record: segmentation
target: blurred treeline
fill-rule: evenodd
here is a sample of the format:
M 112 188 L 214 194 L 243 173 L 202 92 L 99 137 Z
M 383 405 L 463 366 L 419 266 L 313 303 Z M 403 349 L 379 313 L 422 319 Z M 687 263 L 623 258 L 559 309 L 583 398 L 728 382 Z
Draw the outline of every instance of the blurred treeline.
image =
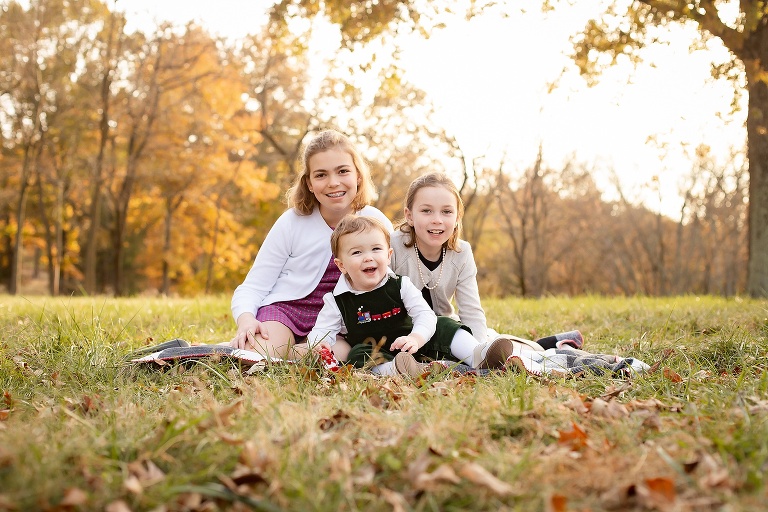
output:
M 679 216 L 673 219 L 631 202 L 616 183 L 617 199 L 605 200 L 585 165 L 573 162 L 554 168 L 542 154 L 525 169 L 466 158 L 459 143 L 433 120 L 433 109 L 424 93 L 405 81 L 397 65 L 397 54 L 384 65 L 367 53 L 340 49 L 331 58 L 320 59 L 310 46 L 311 24 L 268 23 L 243 40 L 233 41 L 215 37 L 199 26 L 161 26 L 148 33 L 125 31 L 125 18 L 99 0 L 35 0 L 25 7 L 6 1 L 0 12 L 0 282 L 9 293 L 168 294 L 229 293 L 243 278 L 271 224 L 284 209 L 283 194 L 294 177 L 302 142 L 312 132 L 333 126 L 357 140 L 372 168 L 379 195 L 376 205 L 396 221 L 400 216 L 405 189 L 412 178 L 428 170 L 445 169 L 461 188 L 466 207 L 464 236 L 475 248 L 482 294 L 489 296 L 599 293 L 656 295 L 688 293 L 737 294 L 744 290 L 747 258 L 746 219 L 748 176 L 744 163 L 716 164 L 703 146 L 695 155 Z

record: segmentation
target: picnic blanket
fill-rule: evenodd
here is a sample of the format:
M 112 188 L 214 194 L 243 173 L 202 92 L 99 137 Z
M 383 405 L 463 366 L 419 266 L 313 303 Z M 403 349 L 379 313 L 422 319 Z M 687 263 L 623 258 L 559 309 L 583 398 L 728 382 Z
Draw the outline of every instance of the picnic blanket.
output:
M 571 348 L 554 348 L 543 351 L 523 350 L 515 351 L 512 356 L 508 359 L 507 366 L 513 366 L 533 376 L 558 376 L 577 377 L 590 373 L 596 375 L 610 374 L 614 376 L 629 377 L 635 374 L 643 373 L 649 370 L 650 366 L 641 360 L 631 357 L 623 357 L 616 355 L 591 353 L 583 350 Z
M 513 353 L 508 360 L 506 367 L 519 370 L 536 377 L 578 377 L 586 374 L 603 375 L 608 374 L 619 377 L 627 377 L 647 371 L 651 366 L 635 358 L 606 354 L 597 354 L 563 345 L 565 348 L 552 348 L 544 350 L 534 350 L 523 344 L 515 345 Z M 226 358 L 249 367 L 247 372 L 251 373 L 273 363 L 297 364 L 299 361 L 268 358 L 254 351 L 238 349 L 223 345 L 192 345 L 185 340 L 177 338 L 152 347 L 148 347 L 131 353 L 126 359 L 132 363 L 154 363 L 160 366 L 175 362 L 215 357 Z M 425 374 L 433 371 L 436 367 L 461 374 L 488 375 L 499 370 L 479 370 L 464 364 L 451 361 L 435 361 L 425 368 Z M 342 366 L 330 351 L 325 350 L 320 352 L 320 361 L 323 367 L 330 371 L 338 371 Z

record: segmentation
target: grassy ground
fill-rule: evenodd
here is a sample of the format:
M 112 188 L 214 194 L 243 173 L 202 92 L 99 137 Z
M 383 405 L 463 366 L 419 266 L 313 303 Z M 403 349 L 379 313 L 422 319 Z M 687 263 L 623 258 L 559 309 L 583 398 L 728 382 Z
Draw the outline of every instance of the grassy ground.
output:
M 416 383 L 346 373 L 333 377 L 304 366 L 276 367 L 248 377 L 227 362 L 208 361 L 163 369 L 126 366 L 121 360 L 128 351 L 177 337 L 201 344 L 228 340 L 233 331 L 228 297 L 196 299 L 66 299 L 2 297 L 0 313 L 0 510 L 315 510 L 418 511 L 485 510 L 553 511 L 642 510 L 758 510 L 766 503 L 768 459 L 768 301 L 703 297 L 608 299 L 592 297 L 486 301 L 487 314 L 495 329 L 530 338 L 575 329 L 582 330 L 588 351 L 631 355 L 659 368 L 652 373 L 627 380 L 593 376 L 570 380 L 538 380 L 512 371 L 488 377 L 432 378 Z

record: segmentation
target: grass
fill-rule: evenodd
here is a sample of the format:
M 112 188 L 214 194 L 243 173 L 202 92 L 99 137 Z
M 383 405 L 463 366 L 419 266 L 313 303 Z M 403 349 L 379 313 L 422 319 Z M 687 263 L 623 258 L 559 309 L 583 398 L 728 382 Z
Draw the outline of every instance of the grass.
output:
M 219 343 L 233 334 L 228 297 L 190 299 L 2 298 L 0 318 L 0 510 L 351 510 L 520 510 L 577 511 L 588 510 L 756 510 L 768 499 L 768 358 L 768 301 L 693 296 L 669 298 L 564 298 L 487 300 L 485 304 L 492 328 L 530 338 L 578 328 L 585 336 L 587 350 L 636 357 L 650 364 L 660 363 L 655 372 L 625 380 L 604 376 L 539 380 L 514 372 L 484 377 L 434 377 L 415 383 L 351 373 L 330 376 L 311 366 L 274 367 L 248 376 L 229 362 L 212 360 L 161 369 L 126 365 L 122 358 L 132 350 L 178 337 L 197 343 Z

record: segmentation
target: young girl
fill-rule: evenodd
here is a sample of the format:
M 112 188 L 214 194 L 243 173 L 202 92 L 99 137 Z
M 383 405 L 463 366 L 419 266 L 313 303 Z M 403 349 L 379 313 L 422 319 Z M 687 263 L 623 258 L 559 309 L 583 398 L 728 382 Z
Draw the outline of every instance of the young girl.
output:
M 446 317 L 438 318 L 408 277 L 398 276 L 388 267 L 392 253 L 389 230 L 373 218 L 347 216 L 339 223 L 331 237 L 331 248 L 342 275 L 333 291 L 324 295 L 324 305 L 318 316 L 316 325 L 307 338 L 311 345 L 327 340 L 332 346 L 338 333 L 344 334 L 351 347 L 348 362 L 361 368 L 371 361 L 378 364 L 372 368 L 373 373 L 388 375 L 403 374 L 418 378 L 422 368 L 413 355 L 426 359 L 441 359 L 452 356 L 478 368 L 503 368 L 512 349 L 510 341 L 500 341 L 489 344 L 479 344 L 459 321 Z
M 235 289 L 230 307 L 237 325 L 237 333 L 229 344 L 234 347 L 256 351 L 268 357 L 291 358 L 296 355 L 290 348 L 309 333 L 322 306 L 322 295 L 332 290 L 341 274 L 333 261 L 329 240 L 335 226 L 347 214 L 370 216 L 379 219 L 390 231 L 393 226 L 383 213 L 370 205 L 374 190 L 367 165 L 347 137 L 334 130 L 328 130 L 317 135 L 305 146 L 300 173 L 286 195 L 289 209 L 280 216 L 267 235 L 244 282 Z M 334 347 L 338 359 L 345 359 L 348 346 L 341 342 Z
M 487 329 L 485 314 L 481 304 L 477 281 L 477 269 L 470 244 L 460 238 L 464 208 L 458 189 L 448 176 L 440 172 L 431 172 L 416 178 L 410 185 L 405 198 L 404 219 L 392 236 L 393 253 L 391 266 L 396 274 L 408 276 L 421 291 L 425 299 L 437 314 L 456 318 L 471 329 L 473 335 L 480 344 L 493 340 L 506 339 L 536 350 L 543 348 L 534 342 L 506 335 L 500 336 L 492 330 Z M 458 314 L 451 303 L 454 298 Z

